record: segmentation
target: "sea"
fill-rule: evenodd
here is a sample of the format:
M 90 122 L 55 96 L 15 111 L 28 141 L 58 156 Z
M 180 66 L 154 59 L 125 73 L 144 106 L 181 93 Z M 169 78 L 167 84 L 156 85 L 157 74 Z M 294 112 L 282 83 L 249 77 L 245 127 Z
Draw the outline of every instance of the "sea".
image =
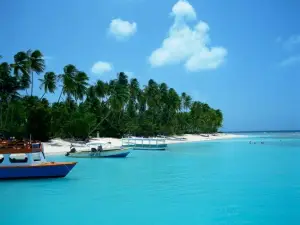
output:
M 132 151 L 127 158 L 119 159 L 75 159 L 79 162 L 74 169 L 64 178 L 56 179 L 34 180 L 0 181 L 0 224 L 7 225 L 107 225 L 256 225 L 300 225 L 300 132 L 260 132 L 258 133 L 245 133 L 247 137 L 234 139 L 169 145 L 167 151 Z M 53 161 L 72 161 L 72 159 L 61 156 L 52 156 L 47 159 Z

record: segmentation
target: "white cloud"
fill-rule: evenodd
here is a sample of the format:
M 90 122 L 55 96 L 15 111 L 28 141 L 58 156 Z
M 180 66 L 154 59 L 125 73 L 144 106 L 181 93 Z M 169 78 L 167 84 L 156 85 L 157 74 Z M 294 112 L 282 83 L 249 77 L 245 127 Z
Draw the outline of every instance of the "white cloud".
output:
M 113 66 L 112 64 L 108 62 L 99 61 L 97 62 L 92 66 L 91 71 L 96 74 L 101 74 L 112 71 L 113 70 Z
M 292 56 L 284 60 L 280 63 L 280 66 L 286 67 L 287 66 L 291 66 L 296 64 L 300 64 L 300 55 L 295 55 L 297 56 Z
M 123 20 L 119 18 L 112 20 L 109 27 L 109 33 L 114 36 L 117 40 L 122 40 L 127 38 L 135 34 L 137 30 L 137 26 L 136 22 L 133 22 L 131 23 L 128 21 Z
M 180 0 L 173 6 L 172 10 L 171 15 L 175 16 L 175 18 L 185 18 L 193 20 L 196 19 L 196 13 L 193 7 L 187 1 L 181 0 Z
M 187 23 L 188 20 L 196 20 L 196 13 L 193 7 L 186 0 L 180 0 L 173 6 L 171 15 L 174 17 L 174 24 L 170 27 L 168 37 L 163 40 L 161 47 L 153 51 L 149 58 L 149 61 L 153 67 L 157 67 L 170 64 L 184 63 L 186 70 L 193 72 L 203 70 L 209 70 L 218 68 L 224 61 L 228 51 L 223 47 L 217 47 L 219 46 L 212 47 L 210 46 L 209 27 L 207 23 L 200 21 L 193 27 L 190 27 Z

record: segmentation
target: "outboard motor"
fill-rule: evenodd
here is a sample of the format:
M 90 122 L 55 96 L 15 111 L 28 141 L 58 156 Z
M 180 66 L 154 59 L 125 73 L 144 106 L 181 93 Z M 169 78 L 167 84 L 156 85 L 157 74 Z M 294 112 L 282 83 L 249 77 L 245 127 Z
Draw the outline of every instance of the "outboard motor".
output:
M 99 146 L 98 147 L 98 151 L 101 151 L 99 152 L 103 151 L 102 145 L 101 145 Z
M 76 151 L 75 146 L 74 148 L 72 144 L 71 143 L 70 150 L 70 151 L 65 154 L 65 156 L 69 156 L 71 152 L 72 153 L 75 153 Z

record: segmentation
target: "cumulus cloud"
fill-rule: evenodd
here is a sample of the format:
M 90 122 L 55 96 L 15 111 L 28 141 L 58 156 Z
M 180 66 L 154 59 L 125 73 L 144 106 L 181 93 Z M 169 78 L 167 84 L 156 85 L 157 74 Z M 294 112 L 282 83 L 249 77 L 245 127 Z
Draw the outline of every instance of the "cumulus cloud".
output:
M 196 13 L 193 7 L 187 1 L 181 0 L 179 0 L 172 8 L 172 10 L 171 15 L 178 19 L 179 18 L 184 18 L 192 20 L 196 19 Z
M 137 30 L 137 26 L 136 22 L 131 22 L 123 20 L 119 18 L 112 20 L 109 27 L 109 33 L 114 36 L 117 40 L 122 40 L 126 39 L 135 34 Z
M 202 70 L 209 70 L 218 68 L 224 61 L 227 55 L 227 51 L 224 47 L 218 46 L 213 47 L 210 45 L 209 26 L 205 21 L 198 21 L 194 27 L 191 27 L 186 23 L 190 20 L 196 20 L 196 12 L 190 3 L 184 0 L 180 0 L 173 6 L 171 14 L 174 18 L 174 24 L 170 27 L 168 35 L 163 41 L 160 48 L 153 51 L 149 58 L 150 64 L 154 67 L 156 67 L 173 64 L 183 63 L 187 71 L 194 72 Z
M 292 56 L 284 60 L 280 63 L 280 66 L 284 67 L 291 66 L 296 64 L 300 64 L 300 55 L 295 55 L 297 56 Z
M 104 73 L 109 72 L 113 70 L 113 65 L 111 63 L 102 61 L 99 61 L 95 63 L 94 64 L 91 69 L 91 71 L 95 74 L 100 74 L 100 75 Z

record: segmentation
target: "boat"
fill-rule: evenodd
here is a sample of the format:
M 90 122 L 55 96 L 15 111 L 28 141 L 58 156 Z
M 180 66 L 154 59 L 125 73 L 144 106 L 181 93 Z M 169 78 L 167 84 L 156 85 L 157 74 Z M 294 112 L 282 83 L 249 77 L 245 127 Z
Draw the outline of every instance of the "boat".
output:
M 85 146 L 79 145 L 71 144 L 70 149 L 71 150 L 64 155 L 68 157 L 81 158 L 123 158 L 127 156 L 130 152 L 131 148 L 127 147 L 112 146 L 110 142 L 98 142 L 92 141 L 94 142 L 89 142 L 84 145 Z
M 166 138 L 160 138 L 156 137 L 152 138 L 136 137 L 131 137 L 129 138 L 122 138 L 122 146 L 125 147 L 130 147 L 134 149 L 135 150 L 162 150 L 162 151 L 167 149 Z
M 56 178 L 65 177 L 73 168 L 78 162 L 48 162 L 45 157 L 43 145 L 41 142 L 23 141 L 12 141 L 0 140 L 0 179 L 21 179 L 44 178 Z

